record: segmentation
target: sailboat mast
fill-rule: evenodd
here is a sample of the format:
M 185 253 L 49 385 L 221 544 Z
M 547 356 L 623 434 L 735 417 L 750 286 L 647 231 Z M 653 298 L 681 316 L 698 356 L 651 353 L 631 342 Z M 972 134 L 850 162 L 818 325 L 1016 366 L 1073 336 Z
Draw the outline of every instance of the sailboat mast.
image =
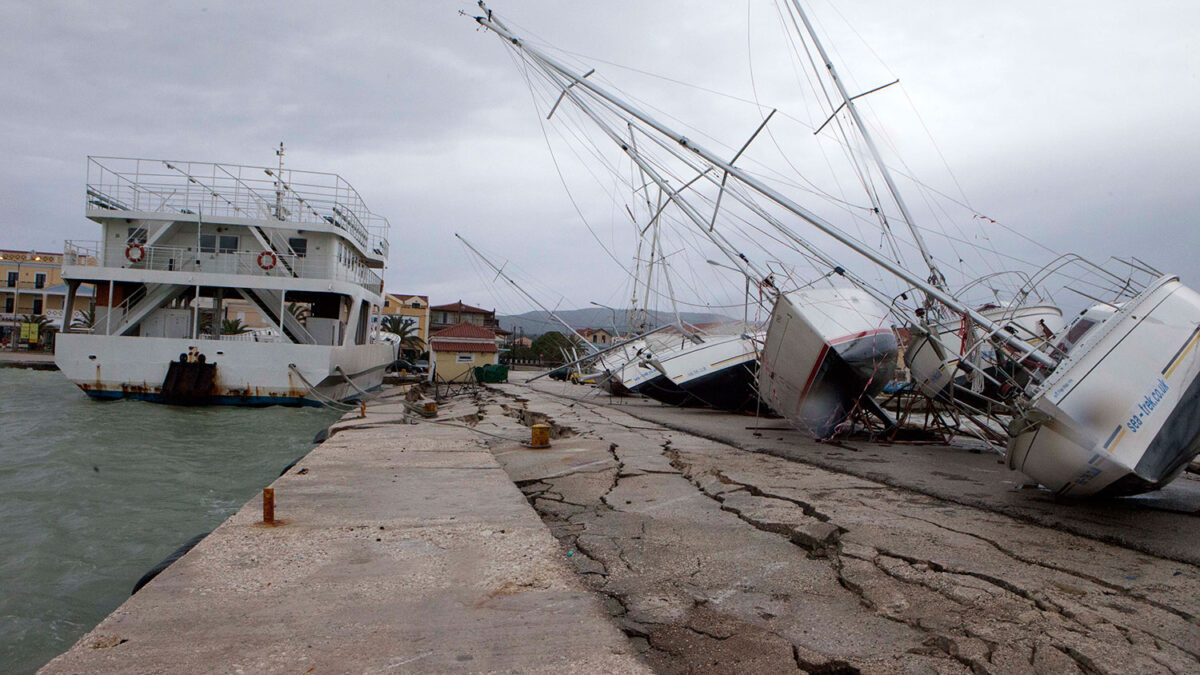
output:
M 929 282 L 939 288 L 946 288 L 945 279 L 933 258 L 887 166 L 884 162 L 873 138 L 863 121 L 853 97 L 849 95 L 832 61 L 798 0 L 790 0 L 806 29 L 842 99 L 842 104 L 849 112 L 872 158 L 884 180 L 930 272 Z M 881 210 L 880 216 L 886 221 L 886 216 Z
M 678 133 L 581 74 L 523 41 L 493 19 L 489 11 L 489 16 L 476 17 L 477 22 L 525 53 L 535 62 L 560 74 L 571 82 L 572 86 L 563 90 L 576 101 L 577 91 L 583 89 L 608 102 L 691 151 L 715 167 L 731 174 L 741 182 L 812 225 L 829 236 L 950 308 L 965 315 L 986 328 L 997 338 L 1043 365 L 1053 367 L 1058 363 L 1028 343 L 1005 331 L 1002 327 L 950 295 L 944 289 L 932 286 L 906 269 L 879 255 L 861 243 L 845 234 L 819 216 L 796 203 L 767 184 L 747 174 L 697 143 Z M 746 261 L 723 250 L 744 273 Z M 683 200 L 675 201 L 689 217 L 693 216 Z
M 486 264 L 498 273 L 496 274 L 505 280 L 519 292 L 548 314 L 552 318 L 557 321 L 582 342 L 590 347 L 593 352 L 599 351 L 598 347 L 583 337 L 571 326 L 551 310 L 547 308 L 518 284 L 465 239 L 460 234 L 454 233 L 459 240 Z

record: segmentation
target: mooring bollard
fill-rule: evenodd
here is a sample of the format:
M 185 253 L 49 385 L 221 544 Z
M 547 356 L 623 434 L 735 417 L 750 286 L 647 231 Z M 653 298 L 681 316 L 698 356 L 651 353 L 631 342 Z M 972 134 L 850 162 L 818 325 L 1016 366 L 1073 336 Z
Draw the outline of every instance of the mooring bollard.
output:
M 546 424 L 534 424 L 531 428 L 531 448 L 546 448 L 550 447 L 550 427 Z
M 263 488 L 263 523 L 269 525 L 274 524 L 274 488 Z
M 436 415 L 437 411 L 437 403 L 433 401 L 426 401 L 424 405 L 423 409 L 426 416 L 431 417 Z

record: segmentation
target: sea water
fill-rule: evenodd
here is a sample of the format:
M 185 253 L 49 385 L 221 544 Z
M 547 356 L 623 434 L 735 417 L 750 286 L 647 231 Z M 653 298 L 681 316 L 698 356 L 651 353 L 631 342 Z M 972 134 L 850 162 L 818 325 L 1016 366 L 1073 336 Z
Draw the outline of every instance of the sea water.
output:
M 276 478 L 284 467 L 313 448 L 313 437 L 339 417 L 337 413 L 321 408 L 178 407 L 134 401 L 93 401 L 57 372 L 0 368 L 0 673 L 30 673 L 64 650 L 129 597 L 133 585 L 149 569 L 194 535 L 212 530 Z

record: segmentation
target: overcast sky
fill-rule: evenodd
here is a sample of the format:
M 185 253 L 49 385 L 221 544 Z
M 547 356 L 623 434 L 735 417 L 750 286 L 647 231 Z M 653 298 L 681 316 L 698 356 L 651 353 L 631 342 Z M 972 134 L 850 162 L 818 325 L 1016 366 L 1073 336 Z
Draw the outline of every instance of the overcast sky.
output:
M 64 239 L 97 239 L 98 226 L 83 218 L 86 155 L 105 155 L 272 165 L 274 146 L 286 142 L 288 167 L 342 174 L 392 226 L 388 289 L 492 307 L 509 297 L 485 289 L 454 231 L 531 272 L 577 307 L 592 301 L 622 305 L 622 273 L 588 234 L 560 181 L 527 89 L 503 44 L 457 12 L 478 10 L 465 2 L 62 2 L 19 0 L 0 3 L 0 146 L 5 160 L 0 168 L 0 248 L 59 250 Z M 816 2 L 810 7 L 860 91 L 899 78 L 902 86 L 869 97 L 882 109 L 913 107 L 920 116 L 880 123 L 912 172 L 942 189 L 958 184 L 975 209 L 1058 250 L 1078 250 L 1096 257 L 1133 254 L 1195 284 L 1200 171 L 1200 4 L 1181 0 L 971 3 L 951 0 Z M 529 37 L 583 55 L 611 82 L 629 82 L 643 98 L 685 120 L 697 105 L 674 88 L 615 65 L 619 63 L 743 99 L 792 68 L 785 56 L 773 57 L 767 34 L 779 21 L 773 0 L 569 2 L 498 0 L 490 7 Z M 721 118 L 730 128 L 713 130 L 735 147 L 758 123 L 758 114 L 734 107 Z M 781 88 L 764 105 L 788 105 Z M 607 227 L 611 213 L 585 213 Z

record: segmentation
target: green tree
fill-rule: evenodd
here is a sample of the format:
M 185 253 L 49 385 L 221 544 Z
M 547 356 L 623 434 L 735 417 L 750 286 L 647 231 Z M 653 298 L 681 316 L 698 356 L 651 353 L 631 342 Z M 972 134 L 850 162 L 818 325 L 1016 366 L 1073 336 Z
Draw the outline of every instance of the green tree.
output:
M 308 306 L 299 304 L 294 302 L 291 302 L 286 305 L 287 312 L 297 319 L 297 321 L 303 325 L 306 325 L 307 318 L 312 314 Z
M 413 319 L 399 315 L 385 316 L 381 324 L 382 330 L 396 335 L 400 338 L 401 348 L 407 352 L 420 353 L 424 348 L 424 341 L 418 336 L 416 323 Z
M 38 337 L 36 345 L 40 348 L 52 348 L 54 343 L 54 337 L 58 330 L 50 318 L 40 314 L 28 314 L 21 317 L 21 323 L 29 323 L 38 325 Z
M 95 328 L 96 318 L 95 307 L 90 307 L 85 311 L 76 311 L 69 327 L 89 330 Z
M 564 358 L 564 349 L 569 354 L 572 348 L 578 346 L 578 340 L 556 331 L 550 331 L 539 336 L 532 343 L 530 349 L 544 360 L 562 362 Z
M 241 319 L 236 318 L 234 319 L 223 319 L 221 327 L 221 335 L 234 335 L 243 334 L 251 331 L 251 328 L 243 324 Z

